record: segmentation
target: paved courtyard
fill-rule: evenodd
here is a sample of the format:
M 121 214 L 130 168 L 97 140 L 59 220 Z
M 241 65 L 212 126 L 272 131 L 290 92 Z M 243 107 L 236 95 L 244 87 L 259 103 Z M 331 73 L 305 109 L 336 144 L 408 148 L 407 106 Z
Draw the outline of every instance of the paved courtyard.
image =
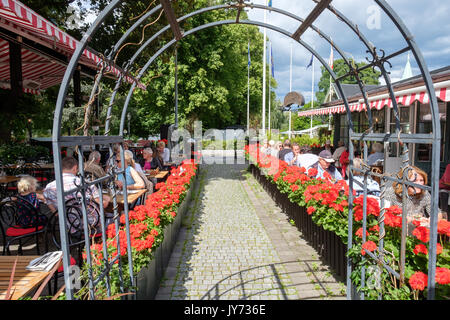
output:
M 240 164 L 215 164 L 213 165 L 202 165 L 198 187 L 195 191 L 190 210 L 185 217 L 176 244 L 156 298 L 160 300 L 236 300 L 345 299 L 345 287 L 343 283 L 336 280 L 331 270 L 322 264 L 315 250 L 306 243 L 297 229 L 246 169 L 248 165 Z

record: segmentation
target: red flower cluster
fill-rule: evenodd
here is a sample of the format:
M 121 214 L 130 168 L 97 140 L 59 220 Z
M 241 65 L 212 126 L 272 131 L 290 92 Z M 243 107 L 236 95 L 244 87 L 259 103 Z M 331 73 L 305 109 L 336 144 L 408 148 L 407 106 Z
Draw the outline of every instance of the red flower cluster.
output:
M 380 212 L 380 208 L 377 199 L 371 197 L 367 197 L 366 208 L 367 217 L 369 215 L 371 215 L 378 216 Z M 354 213 L 355 221 L 359 221 L 363 220 L 363 206 L 364 196 L 362 195 L 360 196 L 354 200 Z
M 429 240 L 430 233 L 429 229 L 423 226 L 419 226 L 414 229 L 412 234 L 418 239 L 426 244 Z
M 385 211 L 385 217 L 384 221 L 385 225 L 390 227 L 397 228 L 401 228 L 402 226 L 402 219 L 401 215 L 402 213 L 402 209 L 397 206 L 391 206 L 393 207 L 386 208 Z
M 377 249 L 377 245 L 372 241 L 366 241 L 362 246 L 361 254 L 364 255 L 366 254 L 365 250 L 372 252 Z
M 361 238 L 363 237 L 363 229 L 362 227 L 360 228 L 356 231 L 355 235 Z M 366 229 L 366 236 L 368 237 L 370 235 L 367 231 Z
M 316 208 L 312 206 L 311 206 L 307 208 L 307 213 L 310 215 L 316 211 Z
M 436 267 L 436 281 L 438 284 L 445 285 L 450 284 L 450 269 L 441 267 Z
M 426 246 L 423 244 L 420 244 L 416 245 L 413 251 L 416 255 L 420 253 L 424 254 L 425 255 L 429 254 L 428 253 L 428 250 Z
M 417 245 L 416 245 L 413 251 L 416 255 L 420 253 L 422 253 L 425 255 L 429 254 L 428 253 L 428 248 L 423 244 L 419 244 Z M 441 244 L 439 243 L 437 243 L 436 246 L 436 254 L 438 255 L 442 253 L 443 252 L 443 248 Z
M 423 291 L 427 285 L 428 281 L 428 276 L 422 272 L 421 271 L 417 271 L 410 277 L 409 282 L 410 285 L 412 289 L 417 290 Z
M 427 286 L 428 280 L 428 276 L 424 273 L 420 271 L 416 271 L 409 279 L 409 283 L 412 289 L 417 290 L 423 291 Z M 447 285 L 450 284 L 450 269 L 442 267 L 436 267 L 435 279 L 436 283 L 443 285 Z
M 156 238 L 161 235 L 161 230 L 163 226 L 161 224 L 163 216 L 173 219 L 176 215 L 177 204 L 180 202 L 180 196 L 184 194 L 192 178 L 196 173 L 197 166 L 187 160 L 179 167 L 171 170 L 170 175 L 165 183 L 159 183 L 157 186 L 158 191 L 148 196 L 145 205 L 140 205 L 129 211 L 128 218 L 129 218 L 130 246 L 137 252 L 147 252 L 151 251 L 155 243 Z M 109 248 L 109 254 L 114 258 L 118 253 L 115 224 L 110 224 L 107 229 L 107 245 Z M 121 226 L 118 233 L 119 241 L 120 253 L 121 257 L 127 253 L 127 241 L 125 229 L 125 214 L 120 217 Z M 102 244 L 94 243 L 91 247 L 95 257 L 94 263 L 100 265 L 103 258 Z
M 449 237 L 450 237 L 450 222 L 446 220 L 439 220 L 438 223 L 438 230 L 437 230 L 439 234 L 445 235 Z

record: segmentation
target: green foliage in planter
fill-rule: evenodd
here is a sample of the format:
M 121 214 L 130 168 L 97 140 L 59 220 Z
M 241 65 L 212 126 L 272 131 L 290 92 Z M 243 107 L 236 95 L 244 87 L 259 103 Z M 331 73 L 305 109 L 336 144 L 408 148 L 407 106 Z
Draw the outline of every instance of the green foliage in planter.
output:
M 50 154 L 48 148 L 41 146 L 32 146 L 25 144 L 13 144 L 9 145 L 0 145 L 0 161 L 5 164 L 11 164 L 16 162 L 17 160 L 22 159 L 28 161 L 33 161 L 37 160 L 42 157 L 48 158 Z

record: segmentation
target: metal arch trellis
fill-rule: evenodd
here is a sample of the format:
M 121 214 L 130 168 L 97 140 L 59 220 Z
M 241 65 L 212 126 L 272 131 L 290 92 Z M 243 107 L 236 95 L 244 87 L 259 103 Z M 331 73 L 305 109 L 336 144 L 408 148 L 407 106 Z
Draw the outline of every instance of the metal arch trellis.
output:
M 108 144 L 111 157 L 113 153 L 112 144 L 117 143 L 122 144 L 125 119 L 128 105 L 137 86 L 137 82 L 132 84 L 122 109 L 119 136 L 109 136 L 111 114 L 117 92 L 122 85 L 123 77 L 130 73 L 134 62 L 143 51 L 147 47 L 164 32 L 171 29 L 175 38 L 159 49 L 139 71 L 136 81 L 140 80 L 154 61 L 169 48 L 185 37 L 207 28 L 229 24 L 249 24 L 271 29 L 292 38 L 315 56 L 330 74 L 343 98 L 347 114 L 350 140 L 364 141 L 364 159 L 367 159 L 367 141 L 399 142 L 403 145 L 404 167 L 408 164 L 408 149 L 406 143 L 433 143 L 432 188 L 387 176 L 382 177 L 382 192 L 386 181 L 396 181 L 405 186 L 413 185 L 432 192 L 432 205 L 430 239 L 428 298 L 434 299 L 437 228 L 437 203 L 438 191 L 437 184 L 439 169 L 439 151 L 441 137 L 437 101 L 429 72 L 422 55 L 413 38 L 399 17 L 385 1 L 375 0 L 376 4 L 383 10 L 394 23 L 409 46 L 387 56 L 382 52 L 381 58 L 376 49 L 364 36 L 355 24 L 330 5 L 331 0 L 313 0 L 318 4 L 305 20 L 281 9 L 251 3 L 241 0 L 203 8 L 179 18 L 175 16 L 170 0 L 160 0 L 160 4 L 140 15 L 139 19 L 128 29 L 117 43 L 105 55 L 110 62 L 120 51 L 121 47 L 131 33 L 160 9 L 164 11 L 169 22 L 167 26 L 155 33 L 143 44 L 137 50 L 124 66 L 124 74 L 120 75 L 111 96 L 105 126 L 105 137 L 62 137 L 60 132 L 62 111 L 66 98 L 69 84 L 78 61 L 89 41 L 108 17 L 123 0 L 113 0 L 104 9 L 86 33 L 72 57 L 65 74 L 56 105 L 53 128 L 53 151 L 60 151 L 62 147 L 73 145 L 79 146 L 97 144 Z M 430 99 L 433 130 L 431 134 L 407 135 L 401 133 L 398 108 L 388 73 L 384 66 L 392 58 L 407 51 L 412 51 L 421 71 Z M 359 78 L 359 72 L 368 67 L 379 68 L 386 82 L 393 105 L 396 128 L 395 134 L 374 134 L 372 128 L 373 124 L 371 112 L 363 83 Z M 366 67 L 356 69 L 335 42 L 318 28 L 312 24 L 324 10 L 328 10 L 351 29 L 366 47 L 371 59 Z M 369 129 L 362 134 L 354 133 L 349 105 L 340 83 L 346 76 L 356 76 L 365 103 L 369 122 Z M 350 73 L 338 78 L 328 65 L 313 48 L 299 38 L 309 27 L 316 32 L 336 49 L 349 67 Z M 299 21 L 300 26 L 293 34 L 276 26 L 254 21 L 240 19 L 240 13 L 244 8 L 270 10 Z M 179 26 L 179 22 L 208 11 L 237 8 L 237 20 L 217 21 L 197 27 L 182 33 Z M 61 157 L 60 152 L 54 152 L 56 181 L 59 192 L 58 203 L 59 212 L 65 212 L 64 196 L 70 192 L 62 191 Z M 64 254 L 63 259 L 65 283 L 69 284 L 69 254 L 67 248 L 67 233 L 63 232 L 66 221 L 64 215 L 59 215 L 59 221 Z M 83 195 L 83 214 L 86 219 L 85 194 L 87 187 L 102 181 L 86 182 L 83 178 L 83 158 L 80 152 L 79 157 L 81 179 L 82 183 L 78 189 Z M 128 205 L 125 201 L 126 229 L 128 244 L 128 262 L 130 273 L 130 284 L 133 288 L 134 283 L 128 227 Z M 352 213 L 353 195 L 350 191 L 349 200 L 349 218 L 348 249 L 352 248 Z M 94 299 L 94 286 L 102 279 L 108 276 L 108 266 L 95 282 L 90 273 L 90 297 Z M 350 274 L 352 268 L 351 259 L 347 261 L 347 298 L 352 299 Z M 364 191 L 363 216 L 363 236 L 365 239 L 367 195 L 367 186 L 365 182 Z M 404 254 L 405 217 L 406 213 L 403 209 L 402 248 Z M 103 67 L 95 81 L 93 92 L 97 89 L 103 74 Z M 350 163 L 351 170 L 354 157 L 353 145 L 349 143 Z M 88 236 L 86 237 L 87 263 L 91 267 Z M 369 255 L 385 267 L 382 253 L 378 258 L 368 251 Z M 112 170 L 104 180 L 112 177 L 117 174 L 123 174 L 123 170 Z M 380 236 L 384 231 L 383 210 L 380 216 Z M 115 215 L 117 216 L 117 203 L 114 195 L 115 189 L 112 182 Z M 71 288 L 67 285 L 66 294 L 69 299 L 73 298 Z M 379 237 L 379 252 L 383 253 L 383 238 Z M 402 280 L 402 269 L 399 275 L 393 270 L 387 270 Z M 366 176 L 375 174 L 366 169 L 361 172 Z M 124 160 L 123 147 L 121 145 L 120 154 L 123 164 Z M 352 187 L 353 176 L 350 169 L 350 189 Z M 384 208 L 384 200 L 382 196 L 380 207 Z M 362 273 L 362 283 L 364 287 L 364 267 Z M 104 246 L 104 254 L 107 260 L 107 253 Z M 116 218 L 116 232 L 118 229 L 118 222 Z M 103 219 L 103 209 L 101 205 L 101 214 Z M 126 199 L 126 187 L 123 195 Z

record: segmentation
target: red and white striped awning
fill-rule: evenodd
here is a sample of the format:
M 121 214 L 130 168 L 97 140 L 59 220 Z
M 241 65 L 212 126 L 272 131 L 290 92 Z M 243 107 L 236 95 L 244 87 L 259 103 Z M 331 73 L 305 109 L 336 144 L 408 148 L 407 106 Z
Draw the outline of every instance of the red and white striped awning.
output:
M 405 106 L 411 106 L 416 100 L 423 104 L 429 103 L 429 96 L 426 90 L 423 90 L 423 87 L 418 87 L 416 93 L 413 89 L 409 89 L 407 94 L 399 93 L 394 92 L 397 104 Z M 302 117 L 318 115 L 327 115 L 339 113 L 343 113 L 347 112 L 344 104 L 336 106 L 302 111 L 298 113 L 298 117 Z M 435 83 L 435 90 L 437 98 L 444 102 L 450 101 L 450 83 L 441 84 L 439 83 Z M 389 108 L 393 108 L 392 100 L 389 98 L 383 98 L 375 99 L 371 102 L 369 97 L 369 104 L 371 109 L 381 110 L 386 104 Z M 349 103 L 350 112 L 359 112 L 367 110 L 366 106 L 364 102 Z
M 27 38 L 56 51 L 70 57 L 80 43 L 75 39 L 67 34 L 26 6 L 17 0 L 0 0 L 0 26 L 21 36 Z M 22 48 L 24 92 L 29 92 L 36 93 L 49 87 L 62 82 L 65 67 L 51 62 L 49 58 Z M 0 87 L 5 88 L 9 88 L 9 46 L 7 41 L 3 40 L 0 43 L 1 62 L 0 69 Z M 80 63 L 98 71 L 104 60 L 91 50 L 85 49 L 81 58 Z M 31 87 L 26 87 L 27 80 L 34 81 L 38 81 L 42 75 L 44 78 L 39 88 Z M 111 66 L 106 71 L 118 78 L 122 74 L 121 70 L 115 66 Z M 126 74 L 125 78 L 127 82 L 132 83 L 136 80 Z M 146 88 L 142 83 L 138 83 L 138 87 L 142 89 Z M 50 82 L 50 77 L 54 77 Z
M 37 94 L 41 91 L 60 83 L 64 75 L 66 68 L 66 66 L 56 62 L 47 57 L 22 48 L 22 63 L 23 85 L 25 93 Z M 0 88 L 5 89 L 10 89 L 10 85 L 9 81 L 10 77 L 9 50 L 9 43 L 1 38 L 0 40 Z

